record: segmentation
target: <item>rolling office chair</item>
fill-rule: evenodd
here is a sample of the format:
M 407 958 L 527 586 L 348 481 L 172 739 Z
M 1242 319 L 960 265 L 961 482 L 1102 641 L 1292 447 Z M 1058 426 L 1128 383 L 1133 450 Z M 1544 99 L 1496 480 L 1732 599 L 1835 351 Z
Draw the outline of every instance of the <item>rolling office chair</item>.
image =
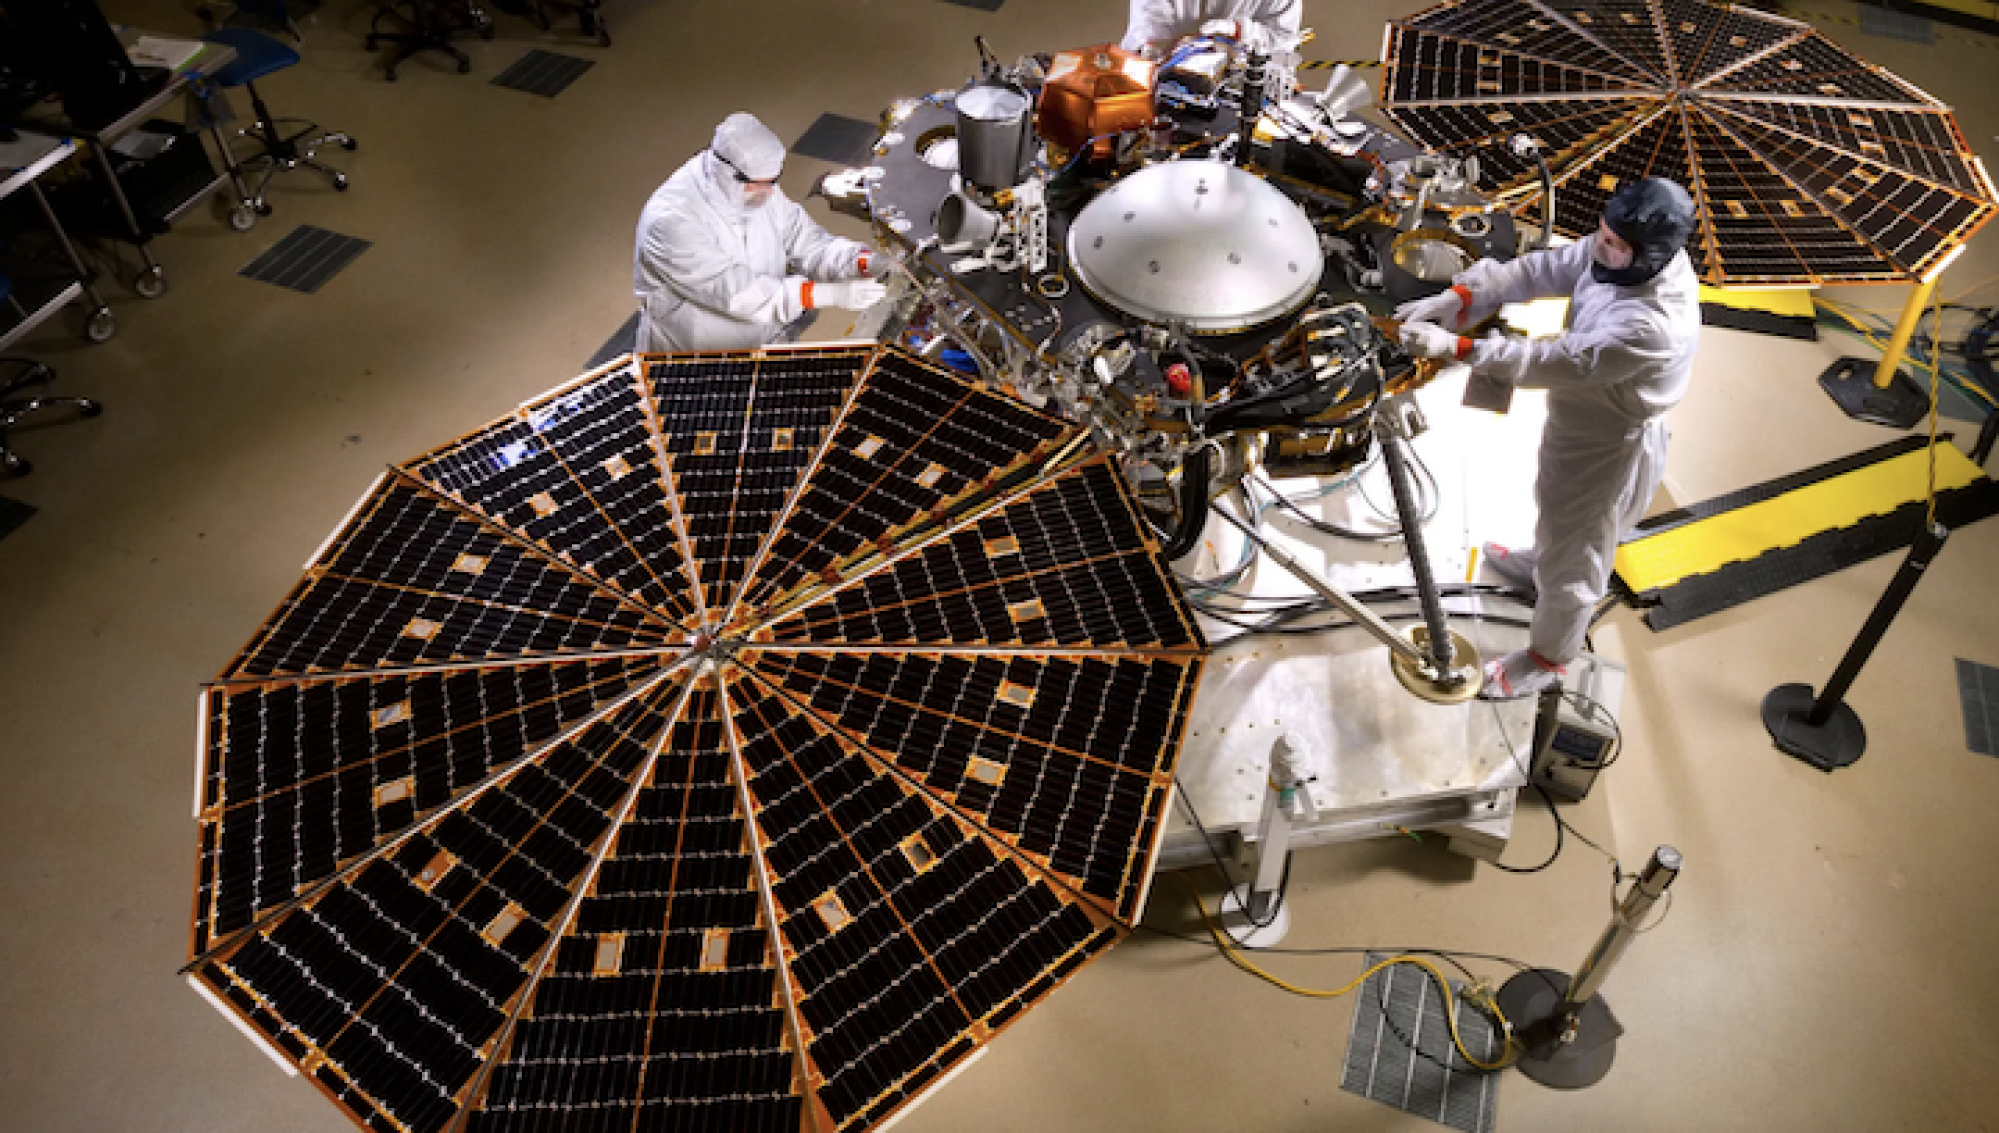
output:
M 554 17 L 550 10 L 572 12 L 579 18 L 581 35 L 595 38 L 602 47 L 610 47 L 612 42 L 609 28 L 600 12 L 602 0 L 533 0 L 531 15 L 537 26 L 543 31 L 552 31 Z
M 397 67 L 407 59 L 427 51 L 440 52 L 454 59 L 458 73 L 470 73 L 471 59 L 450 42 L 455 35 L 473 33 L 488 41 L 494 38 L 496 24 L 487 12 L 471 0 L 393 0 L 375 14 L 364 42 L 367 50 L 374 51 L 383 43 L 394 45 L 394 51 L 385 64 L 384 73 L 386 81 L 395 81 Z M 402 30 L 381 30 L 384 18 L 400 25 Z
M 347 175 L 316 160 L 318 149 L 332 141 L 351 151 L 357 148 L 357 142 L 344 132 L 322 131 L 319 125 L 305 121 L 302 127 L 281 133 L 281 124 L 299 124 L 303 119 L 274 119 L 253 83 L 300 61 L 298 51 L 269 36 L 250 29 L 225 27 L 203 34 L 203 40 L 228 46 L 236 51 L 236 58 L 213 76 L 213 81 L 224 88 L 245 87 L 256 115 L 253 127 L 239 131 L 239 136 L 250 138 L 259 145 L 258 151 L 236 164 L 240 167 L 261 162 L 267 166 L 253 191 L 246 192 L 245 201 L 261 216 L 272 212 L 264 193 L 274 175 L 304 166 L 327 176 L 337 191 L 348 189 Z
M 0 357 L 0 364 L 22 367 L 0 383 L 0 464 L 9 475 L 24 476 L 32 471 L 32 465 L 7 446 L 7 431 L 25 418 L 51 405 L 72 404 L 84 417 L 95 417 L 102 412 L 102 405 L 88 398 L 63 396 L 20 396 L 30 390 L 46 387 L 55 375 L 45 364 L 23 357 Z M 0 274 L 0 299 L 4 299 L 18 310 L 20 305 L 11 292 L 11 280 Z

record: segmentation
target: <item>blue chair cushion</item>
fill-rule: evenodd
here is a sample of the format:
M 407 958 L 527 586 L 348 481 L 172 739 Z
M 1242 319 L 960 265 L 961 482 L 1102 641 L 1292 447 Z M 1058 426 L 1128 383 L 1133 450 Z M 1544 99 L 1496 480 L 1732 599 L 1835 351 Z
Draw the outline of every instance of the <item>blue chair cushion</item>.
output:
M 226 87 L 236 87 L 262 78 L 298 63 L 301 59 L 297 51 L 279 40 L 251 29 L 225 27 L 203 35 L 203 40 L 232 47 L 237 54 L 234 60 L 215 74 L 215 81 Z

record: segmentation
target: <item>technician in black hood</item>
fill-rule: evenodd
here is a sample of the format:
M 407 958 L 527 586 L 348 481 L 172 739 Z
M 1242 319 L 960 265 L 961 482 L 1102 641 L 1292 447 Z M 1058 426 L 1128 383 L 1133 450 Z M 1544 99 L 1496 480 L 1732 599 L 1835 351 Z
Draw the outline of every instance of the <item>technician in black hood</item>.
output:
M 1548 413 L 1538 459 L 1536 546 L 1526 551 L 1487 545 L 1486 559 L 1503 578 L 1538 592 L 1528 647 L 1491 663 L 1485 696 L 1530 696 L 1556 683 L 1582 646 L 1590 615 L 1605 595 L 1619 538 L 1641 519 L 1663 477 L 1668 436 L 1664 414 L 1682 398 L 1691 375 L 1700 326 L 1698 285 L 1684 248 L 1697 220 L 1694 203 L 1682 186 L 1658 177 L 1622 184 L 1606 204 L 1597 232 L 1566 246 L 1506 261 L 1482 260 L 1457 277 L 1451 290 L 1398 308 L 1404 346 L 1414 355 L 1468 362 L 1476 374 L 1508 385 L 1549 390 Z M 1557 338 L 1534 340 L 1494 337 L 1475 341 L 1455 333 L 1505 303 L 1559 296 L 1570 298 L 1568 329 Z

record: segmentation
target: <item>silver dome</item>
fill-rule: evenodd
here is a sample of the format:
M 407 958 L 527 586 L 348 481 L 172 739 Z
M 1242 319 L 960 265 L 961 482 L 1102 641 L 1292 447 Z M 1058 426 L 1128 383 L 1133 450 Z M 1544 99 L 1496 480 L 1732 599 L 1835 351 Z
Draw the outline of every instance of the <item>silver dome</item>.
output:
M 1209 161 L 1180 161 L 1151 166 L 1121 180 L 1082 209 L 1068 232 L 1068 254 L 1077 278 L 1094 297 L 1126 313 L 1152 322 L 1178 322 L 1198 333 L 1224 333 L 1247 329 L 1291 312 L 1315 292 L 1324 266 L 1317 235 L 1303 211 L 1281 191 L 1236 166 Z

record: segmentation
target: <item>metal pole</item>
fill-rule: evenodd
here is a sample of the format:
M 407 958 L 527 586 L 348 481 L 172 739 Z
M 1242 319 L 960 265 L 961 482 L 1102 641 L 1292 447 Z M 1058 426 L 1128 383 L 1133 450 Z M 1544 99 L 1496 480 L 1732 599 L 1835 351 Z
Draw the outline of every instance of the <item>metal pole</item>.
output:
M 1595 997 L 1608 973 L 1623 953 L 1653 907 L 1676 878 L 1682 863 L 1681 854 L 1672 846 L 1659 846 L 1619 907 L 1614 911 L 1611 922 L 1585 961 L 1572 978 L 1562 1004 L 1563 1012 L 1573 1012 Z
M 1264 105 L 1267 54 L 1253 50 L 1248 56 L 1238 111 L 1239 119 L 1236 164 L 1241 167 L 1249 166 L 1255 129 Z
M 1932 522 L 1912 546 L 1909 555 L 1813 705 L 1804 723 L 1815 728 L 1825 726 L 1898 612 L 1948 537 L 1949 530 L 1940 524 Z
M 1393 432 L 1378 435 L 1401 524 L 1403 542 L 1414 572 L 1419 601 L 1427 629 L 1431 663 L 1438 675 L 1450 674 L 1454 652 L 1421 529 L 1421 516 L 1410 480 L 1407 456 L 1402 446 L 1407 442 Z
M 1907 345 L 1919 323 L 1937 283 L 1935 277 L 1916 282 L 1891 338 L 1877 366 L 1873 381 L 1875 388 L 1885 390 L 1892 384 L 1896 373 L 1905 355 Z M 1933 347 L 1940 350 L 1940 342 Z
M 1220 506 L 1211 504 L 1209 509 L 1234 526 L 1266 555 L 1327 601 L 1340 609 L 1396 654 L 1417 666 L 1427 665 L 1429 661 L 1416 646 L 1358 600 L 1321 579 L 1287 552 L 1260 536 L 1241 520 Z

